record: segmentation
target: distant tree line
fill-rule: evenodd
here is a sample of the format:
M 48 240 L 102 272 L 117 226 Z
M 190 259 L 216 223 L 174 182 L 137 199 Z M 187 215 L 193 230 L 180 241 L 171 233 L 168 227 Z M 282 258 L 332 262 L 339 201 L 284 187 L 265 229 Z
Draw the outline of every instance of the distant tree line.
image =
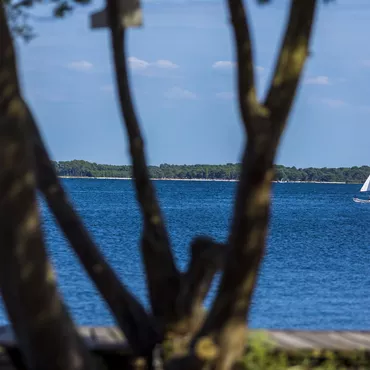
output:
M 344 182 L 351 183 L 360 183 L 365 181 L 370 172 L 370 166 L 353 167 L 327 168 L 304 168 L 288 167 L 281 165 L 275 165 L 275 180 L 280 181 Z M 178 165 L 162 164 L 158 166 L 149 166 L 149 170 L 151 178 L 166 179 L 209 179 L 232 180 L 239 180 L 240 164 L 235 164 L 229 163 L 224 165 Z M 57 170 L 58 176 L 85 177 L 106 177 L 131 178 L 131 166 L 125 165 L 110 165 L 93 163 L 81 160 L 67 161 L 53 162 Z

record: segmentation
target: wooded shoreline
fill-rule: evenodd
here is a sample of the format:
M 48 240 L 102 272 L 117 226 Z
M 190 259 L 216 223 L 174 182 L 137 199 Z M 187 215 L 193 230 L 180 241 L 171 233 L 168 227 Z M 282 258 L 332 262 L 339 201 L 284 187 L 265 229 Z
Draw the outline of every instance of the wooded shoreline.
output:
M 178 178 L 151 178 L 152 181 L 181 181 L 204 182 L 240 182 L 236 179 L 221 179 L 191 178 L 180 179 Z M 58 176 L 59 178 L 66 179 L 79 179 L 102 180 L 133 180 L 129 177 L 122 178 L 124 177 L 101 177 L 79 176 Z M 314 181 L 278 181 L 274 180 L 273 183 L 282 183 L 291 184 L 295 183 L 299 184 L 300 183 L 322 184 L 350 184 L 345 182 L 336 182 Z M 361 184 L 361 182 L 352 182 L 351 184 Z
M 370 166 L 355 167 L 323 168 L 304 168 L 288 167 L 280 165 L 275 165 L 275 181 L 279 182 L 296 183 L 354 183 L 359 184 L 364 182 L 370 173 Z M 240 176 L 240 164 L 226 163 L 228 164 L 216 165 L 197 164 L 195 165 L 178 165 L 162 164 L 158 166 L 148 166 L 149 175 L 152 180 L 179 180 L 202 181 L 237 181 Z M 88 178 L 131 179 L 132 175 L 132 167 L 128 165 L 114 165 L 100 164 L 79 160 L 67 161 L 53 162 L 58 175 L 62 177 L 75 178 Z

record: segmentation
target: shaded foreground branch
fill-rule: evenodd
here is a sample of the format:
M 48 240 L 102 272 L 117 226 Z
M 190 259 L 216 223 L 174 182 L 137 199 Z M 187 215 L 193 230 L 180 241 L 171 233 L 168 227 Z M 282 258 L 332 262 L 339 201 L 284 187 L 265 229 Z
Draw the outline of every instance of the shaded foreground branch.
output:
M 3 2 L 0 2 L 0 43 L 1 47 L 0 62 L 0 228 L 0 288 L 7 312 L 14 329 L 20 348 L 26 363 L 30 369 L 90 370 L 95 368 L 92 358 L 84 346 L 62 301 L 57 289 L 53 270 L 46 253 L 40 223 L 40 219 L 36 196 L 36 182 L 33 164 L 33 152 L 26 125 L 27 114 L 21 101 L 13 45 L 4 12 Z
M 214 276 L 222 267 L 227 254 L 227 246 L 223 244 L 217 243 L 209 237 L 196 237 L 191 244 L 191 257 L 188 269 L 182 278 L 182 282 L 177 301 L 177 307 L 178 323 L 176 329 L 176 334 L 183 334 L 194 333 L 202 323 L 204 318 L 204 309 L 203 302 L 210 288 Z
M 278 128 L 280 134 L 284 127 L 293 102 L 302 73 L 303 67 L 309 53 L 309 42 L 311 37 L 312 27 L 315 17 L 315 13 L 317 0 L 292 0 L 289 18 L 277 61 L 271 85 L 264 104 L 271 114 L 271 119 Z
M 258 102 L 255 81 L 255 76 L 253 60 L 253 48 L 250 29 L 245 8 L 242 0 L 228 0 L 231 22 L 234 29 L 234 38 L 238 46 L 236 52 L 238 71 L 238 78 L 237 82 L 238 86 L 238 95 L 239 107 L 242 119 L 242 123 L 245 127 L 249 134 L 253 134 L 257 130 L 267 129 L 266 128 L 262 121 L 257 127 L 253 122 L 256 117 L 266 114 L 264 107 Z
M 150 354 L 158 340 L 158 335 L 154 323 L 137 300 L 133 296 L 121 283 L 117 276 L 95 244 L 80 218 L 77 214 L 69 200 L 56 174 L 54 167 L 51 162 L 31 112 L 27 108 L 28 114 L 28 119 L 33 139 L 36 162 L 38 186 L 45 197 L 50 208 L 67 239 L 90 277 L 107 303 L 113 315 L 127 338 L 134 353 L 138 355 L 146 355 Z
M 201 368 L 210 361 L 216 369 L 230 369 L 242 353 L 246 336 L 246 329 L 245 319 L 248 314 L 260 264 L 264 254 L 270 209 L 270 199 L 271 183 L 274 176 L 273 165 L 281 134 L 285 125 L 308 52 L 308 47 L 317 0 L 292 0 L 289 22 L 278 60 L 277 67 L 265 106 L 261 105 L 255 98 L 253 71 L 253 60 L 251 40 L 249 36 L 248 23 L 242 0 L 227 0 L 235 34 L 238 63 L 239 102 L 242 118 L 248 134 L 247 144 L 243 154 L 241 175 L 236 196 L 233 219 L 229 239 L 230 249 L 218 293 L 204 325 L 192 342 L 192 355 L 182 360 L 172 363 L 183 367 Z
M 294 98 L 307 54 L 316 4 L 316 0 L 292 0 L 289 21 L 270 88 L 264 105 L 258 102 L 255 89 L 252 46 L 247 18 L 242 0 L 227 0 L 234 30 L 238 63 L 238 82 L 240 111 L 248 137 L 242 160 L 242 169 L 237 191 L 232 224 L 226 247 L 215 243 L 209 238 L 196 238 L 192 245 L 192 256 L 187 273 L 181 275 L 175 264 L 166 227 L 149 175 L 144 152 L 144 145 L 130 92 L 125 53 L 125 31 L 119 22 L 120 12 L 117 1 L 107 0 L 114 62 L 121 109 L 129 139 L 137 197 L 143 214 L 144 227 L 142 239 L 142 251 L 146 272 L 150 299 L 154 315 L 160 328 L 159 336 L 151 320 L 137 301 L 122 285 L 94 243 L 69 201 L 58 179 L 31 113 L 22 99 L 16 74 L 14 52 L 3 9 L 0 9 L 0 42 L 8 48 L 0 56 L 0 236 L 4 244 L 0 249 L 0 286 L 10 318 L 14 326 L 20 345 L 30 367 L 37 369 L 91 369 L 95 366 L 77 333 L 65 307 L 60 299 L 45 250 L 36 200 L 36 181 L 61 227 L 90 276 L 107 302 L 137 354 L 149 355 L 155 343 L 161 340 L 164 332 L 178 325 L 178 334 L 193 332 L 202 326 L 191 341 L 189 355 L 169 363 L 169 367 L 200 369 L 210 366 L 215 369 L 229 370 L 242 353 L 247 330 L 245 320 L 248 314 L 260 264 L 264 254 L 270 209 L 271 182 L 274 176 L 273 165 L 280 138 Z M 203 302 L 215 273 L 222 265 L 224 257 L 226 262 L 218 293 L 207 318 L 203 323 Z
M 149 294 L 153 313 L 162 326 L 168 325 L 174 320 L 173 309 L 180 284 L 180 274 L 175 264 L 171 250 L 169 238 L 153 186 L 150 180 L 144 152 L 144 144 L 131 96 L 128 78 L 125 49 L 125 32 L 120 23 L 120 13 L 117 1 L 107 0 L 113 55 L 120 106 L 130 144 L 130 150 L 133 166 L 133 172 L 138 200 L 143 214 L 144 228 L 142 238 L 142 252 L 146 271 Z

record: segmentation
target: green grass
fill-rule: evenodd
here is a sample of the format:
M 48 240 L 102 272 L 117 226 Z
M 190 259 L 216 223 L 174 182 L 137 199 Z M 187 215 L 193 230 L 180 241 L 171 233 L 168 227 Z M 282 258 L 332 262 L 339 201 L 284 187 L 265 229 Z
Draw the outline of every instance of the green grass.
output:
M 363 351 L 342 351 L 338 352 L 326 351 L 312 351 L 304 350 L 291 352 L 279 350 L 275 348 L 274 343 L 269 340 L 267 336 L 261 333 L 253 335 L 250 339 L 245 355 L 238 365 L 238 370 L 307 370 L 311 369 L 320 370 L 370 369 L 370 359 L 368 354 Z
M 233 370 L 345 370 L 349 369 L 354 370 L 361 370 L 370 369 L 370 354 L 360 350 L 354 351 L 340 351 L 336 352 L 325 350 L 320 351 L 316 350 L 311 351 L 307 350 L 291 351 L 279 350 L 269 338 L 267 334 L 261 333 L 254 333 L 249 338 L 248 346 L 244 355 Z M 173 349 L 169 343 L 164 343 L 164 351 L 167 356 Z M 116 364 L 112 366 L 105 364 L 102 368 L 108 370 L 122 368 Z M 127 358 L 127 353 L 122 355 L 122 359 Z M 0 358 L 3 351 L 0 346 Z M 1 363 L 1 369 L 5 366 Z

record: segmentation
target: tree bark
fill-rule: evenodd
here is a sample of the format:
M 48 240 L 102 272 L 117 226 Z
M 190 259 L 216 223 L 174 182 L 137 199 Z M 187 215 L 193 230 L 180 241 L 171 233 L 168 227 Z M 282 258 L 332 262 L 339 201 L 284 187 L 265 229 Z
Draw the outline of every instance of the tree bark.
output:
M 35 190 L 36 182 L 33 164 L 33 153 L 25 122 L 27 114 L 21 101 L 13 46 L 5 15 L 3 2 L 0 1 L 0 43 L 1 47 L 0 62 L 0 228 L 0 286 L 6 309 L 13 326 L 22 353 L 29 368 L 38 370 L 49 369 L 71 370 L 94 369 L 96 366 L 78 334 L 58 292 L 53 270 L 46 253 L 40 225 L 40 218 Z
M 144 151 L 144 143 L 130 93 L 125 52 L 125 31 L 122 27 L 117 0 L 107 0 L 113 55 L 120 106 L 129 140 L 136 191 L 144 222 L 141 248 L 145 266 L 151 306 L 160 330 L 159 337 L 153 323 L 140 305 L 121 284 L 93 242 L 68 200 L 58 180 L 31 114 L 22 98 L 16 73 L 14 52 L 3 8 L 0 8 L 0 41 L 3 52 L 0 56 L 0 228 L 0 285 L 7 310 L 29 367 L 38 370 L 52 367 L 56 369 L 89 369 L 95 366 L 77 333 L 58 293 L 44 246 L 36 198 L 36 180 L 59 223 L 86 269 L 112 310 L 136 353 L 150 356 L 154 346 L 170 328 L 177 325 L 178 332 L 189 333 L 200 328 L 184 352 L 190 351 L 185 357 L 170 363 L 169 367 L 198 369 L 210 366 L 215 369 L 224 370 L 230 369 L 243 351 L 247 328 L 245 323 L 264 252 L 269 219 L 271 182 L 274 176 L 273 165 L 280 138 L 286 124 L 307 55 L 317 0 L 291 0 L 290 16 L 270 88 L 263 104 L 258 101 L 254 82 L 253 51 L 247 17 L 242 0 L 227 0 L 234 31 L 238 64 L 238 83 L 240 111 L 247 138 L 242 160 L 242 170 L 236 196 L 232 225 L 226 246 L 218 245 L 207 239 L 196 239 L 192 245 L 192 258 L 187 272 L 182 276 L 175 264 L 165 223 L 149 174 Z M 227 257 L 218 293 L 209 313 L 203 323 L 202 303 L 223 256 Z
M 137 196 L 143 217 L 144 225 L 141 248 L 146 272 L 149 295 L 153 313 L 163 330 L 175 319 L 174 310 L 177 295 L 180 285 L 180 273 L 177 268 L 171 250 L 170 243 L 164 220 L 149 175 L 144 150 L 144 143 L 133 104 L 129 85 L 125 49 L 125 31 L 120 22 L 118 3 L 112 0 L 107 0 L 107 5 L 111 34 L 111 41 L 119 100 L 122 115 L 129 140 L 131 157 L 133 165 L 133 175 L 135 183 Z
M 242 0 L 228 0 L 229 9 L 235 37 L 238 63 L 238 77 L 239 103 L 242 119 L 247 135 L 247 143 L 243 155 L 241 176 L 236 195 L 233 220 L 228 240 L 230 249 L 218 292 L 205 323 L 192 342 L 190 356 L 173 363 L 183 368 L 190 366 L 195 369 L 211 364 L 213 369 L 224 370 L 230 369 L 244 350 L 247 327 L 245 321 L 248 314 L 260 264 L 264 254 L 269 217 L 271 183 L 274 177 L 273 166 L 277 149 L 296 91 L 307 55 L 316 4 L 316 0 L 292 0 L 289 20 L 272 82 L 265 103 L 261 104 L 257 101 L 254 80 L 252 46 L 246 13 Z
M 30 110 L 26 107 L 28 114 L 28 123 L 30 127 L 31 137 L 33 138 L 38 187 L 44 196 L 62 231 L 69 241 L 71 247 L 74 251 L 88 274 L 107 303 L 118 324 L 127 338 L 133 352 L 137 355 L 148 355 L 153 349 L 159 338 L 154 322 L 141 305 L 121 282 L 96 245 L 73 207 L 58 178 L 56 172 L 47 152 L 36 124 Z
M 191 244 L 191 259 L 187 270 L 182 277 L 182 281 L 177 300 L 177 320 L 173 328 L 174 332 L 179 335 L 185 335 L 194 334 L 200 327 L 203 322 L 205 316 L 205 312 L 203 302 L 209 290 L 215 274 L 220 270 L 227 255 L 228 246 L 216 242 L 208 237 L 196 237 Z

